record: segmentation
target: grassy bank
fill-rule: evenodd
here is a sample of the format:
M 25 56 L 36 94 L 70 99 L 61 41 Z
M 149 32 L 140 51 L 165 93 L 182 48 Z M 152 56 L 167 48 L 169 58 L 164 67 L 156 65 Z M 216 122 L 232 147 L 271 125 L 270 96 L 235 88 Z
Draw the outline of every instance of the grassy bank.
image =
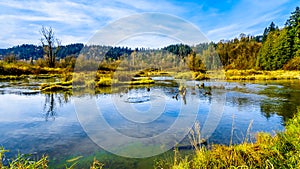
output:
M 271 71 L 267 71 L 255 70 L 252 69 L 248 70 L 227 70 L 225 73 L 227 81 L 228 80 L 283 80 L 296 79 L 300 79 L 300 71 L 291 71 L 281 70 Z
M 194 169 L 203 168 L 207 169 L 212 168 L 278 168 L 300 168 L 300 108 L 295 116 L 295 117 L 287 122 L 286 129 L 284 132 L 278 132 L 274 137 L 267 133 L 257 133 L 255 143 L 249 143 L 245 142 L 241 144 L 228 146 L 222 145 L 212 145 L 210 149 L 203 147 L 196 147 L 193 155 L 182 158 L 178 156 L 171 162 L 166 161 L 158 163 L 159 165 L 155 168 L 164 168 L 185 169 L 189 168 Z M 197 139 L 193 138 L 192 144 L 196 145 Z
M 43 66 L 34 65 L 24 62 L 7 63 L 2 61 L 0 61 L 0 74 L 3 75 L 11 75 L 15 76 L 28 75 L 48 74 L 60 74 L 65 72 L 70 71 L 70 69 L 64 68 L 51 68 Z

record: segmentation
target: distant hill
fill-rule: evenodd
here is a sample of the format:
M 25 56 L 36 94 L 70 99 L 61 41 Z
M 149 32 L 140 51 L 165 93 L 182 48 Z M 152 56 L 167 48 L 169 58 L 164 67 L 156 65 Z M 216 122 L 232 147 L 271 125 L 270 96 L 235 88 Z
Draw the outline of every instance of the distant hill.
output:
M 0 49 L 0 59 L 2 59 L 6 56 L 11 55 L 11 54 L 16 56 L 19 59 L 25 59 L 27 60 L 31 58 L 35 60 L 43 57 L 43 47 L 30 44 L 22 44 L 24 45 L 13 46 L 15 47 L 4 49 Z M 71 45 L 62 46 L 57 54 L 57 58 L 65 58 L 66 56 L 73 55 L 77 56 L 80 52 L 84 45 L 80 43 L 75 43 L 77 44 L 69 44 Z

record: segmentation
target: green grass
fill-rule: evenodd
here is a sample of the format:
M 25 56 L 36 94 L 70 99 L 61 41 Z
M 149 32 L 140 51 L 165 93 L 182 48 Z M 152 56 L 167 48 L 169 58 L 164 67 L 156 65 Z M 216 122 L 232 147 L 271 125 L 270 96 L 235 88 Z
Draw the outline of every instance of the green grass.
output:
M 5 153 L 9 151 L 4 149 L 5 148 L 0 148 L 0 169 L 46 169 L 48 166 L 48 160 L 46 156 L 44 156 L 40 159 L 37 161 L 32 160 L 30 159 L 30 155 L 23 155 L 19 154 L 16 158 L 12 160 L 13 161 L 9 163 L 9 166 L 3 166 L 2 162 L 2 158 L 4 154 Z
M 165 166 L 160 166 L 163 168 L 173 168 L 179 169 L 188 168 L 195 169 L 201 168 L 205 169 L 216 168 L 277 168 L 300 168 L 300 108 L 295 116 L 295 117 L 287 122 L 285 131 L 279 132 L 274 136 L 267 133 L 258 133 L 256 136 L 256 142 L 254 143 L 245 142 L 237 145 L 211 145 L 210 149 L 195 146 L 195 150 L 193 155 L 173 160 L 173 163 L 167 162 L 162 162 L 159 164 L 169 164 Z M 196 145 L 198 141 L 196 137 L 191 138 L 193 145 Z

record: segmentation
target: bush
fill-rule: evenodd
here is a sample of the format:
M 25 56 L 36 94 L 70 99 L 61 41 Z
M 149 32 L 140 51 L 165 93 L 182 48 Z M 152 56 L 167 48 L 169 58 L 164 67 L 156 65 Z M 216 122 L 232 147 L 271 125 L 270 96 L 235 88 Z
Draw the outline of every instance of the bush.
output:
M 283 67 L 284 70 L 300 70 L 300 57 L 296 57 L 292 59 L 287 62 Z

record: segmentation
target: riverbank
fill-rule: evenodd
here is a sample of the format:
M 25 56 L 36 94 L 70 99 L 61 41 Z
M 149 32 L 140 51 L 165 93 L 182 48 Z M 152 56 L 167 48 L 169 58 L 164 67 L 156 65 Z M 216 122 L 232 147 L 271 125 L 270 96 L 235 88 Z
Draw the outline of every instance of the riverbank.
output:
M 228 70 L 225 72 L 226 78 L 226 80 L 285 80 L 296 79 L 300 79 L 300 71 L 290 71 L 282 70 L 270 71 L 266 71 L 250 69 L 251 70 Z
M 175 153 L 174 161 L 173 162 L 161 160 L 155 168 L 174 168 L 178 169 L 185 168 L 183 169 L 192 168 L 204 168 L 208 169 L 213 168 L 300 168 L 300 108 L 298 112 L 293 119 L 289 120 L 286 125 L 286 130 L 282 132 L 277 132 L 275 137 L 268 133 L 257 133 L 255 143 L 244 142 L 244 143 L 237 145 L 231 145 L 227 146 L 223 145 L 211 145 L 210 149 L 203 147 L 195 147 L 194 154 L 190 156 L 181 157 Z M 193 144 L 195 144 L 197 140 L 192 140 Z

